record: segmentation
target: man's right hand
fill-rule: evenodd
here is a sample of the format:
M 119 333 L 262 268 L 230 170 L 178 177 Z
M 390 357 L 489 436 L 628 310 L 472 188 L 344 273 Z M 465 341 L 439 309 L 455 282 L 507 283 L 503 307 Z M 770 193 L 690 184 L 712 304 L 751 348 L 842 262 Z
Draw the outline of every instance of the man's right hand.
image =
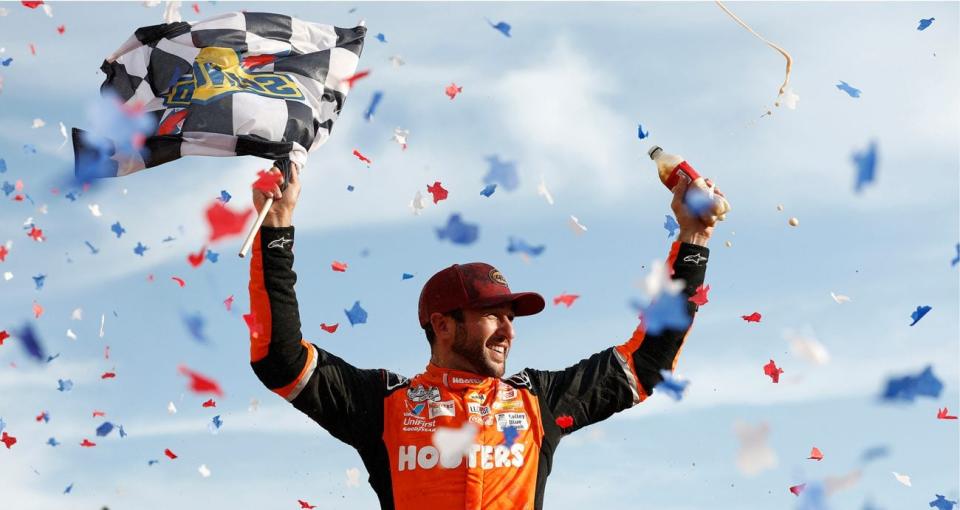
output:
M 264 208 L 267 198 L 273 198 L 274 201 L 264 220 L 263 225 L 271 227 L 284 227 L 292 225 L 292 217 L 301 189 L 299 178 L 299 169 L 296 163 L 291 162 L 291 178 L 284 192 L 281 192 L 279 185 L 274 185 L 270 192 L 266 192 L 253 188 L 253 202 L 258 214 Z M 281 175 L 279 168 L 274 167 L 270 169 L 270 174 Z

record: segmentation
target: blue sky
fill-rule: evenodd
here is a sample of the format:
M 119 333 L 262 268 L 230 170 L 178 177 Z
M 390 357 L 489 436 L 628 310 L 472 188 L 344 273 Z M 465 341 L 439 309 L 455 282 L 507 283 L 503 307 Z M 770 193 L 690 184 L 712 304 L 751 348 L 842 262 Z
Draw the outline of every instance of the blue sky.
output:
M 653 261 L 665 257 L 670 241 L 662 225 L 670 200 L 645 152 L 653 142 L 684 156 L 728 195 L 734 209 L 711 241 L 710 302 L 700 310 L 677 371 L 692 382 L 683 402 L 660 396 L 563 440 L 547 490 L 545 508 L 788 509 L 797 503 L 788 486 L 846 475 L 862 466 L 860 480 L 830 497 L 830 508 L 925 508 L 936 494 L 960 498 L 957 421 L 935 420 L 938 407 L 960 410 L 958 267 L 950 267 L 960 235 L 958 4 L 954 3 L 733 3 L 729 8 L 795 58 L 791 85 L 800 98 L 797 110 L 778 109 L 763 119 L 783 78 L 783 58 L 733 22 L 714 3 L 328 3 L 199 3 L 200 15 L 183 6 L 187 21 L 239 9 L 277 12 L 345 27 L 364 19 L 371 33 L 359 66 L 373 73 L 354 87 L 329 142 L 311 156 L 296 217 L 298 287 L 304 336 L 361 367 L 384 367 L 410 376 L 423 369 L 429 352 L 414 315 L 419 288 L 432 273 L 452 263 L 484 260 L 499 267 L 514 288 L 581 295 L 572 308 L 549 306 L 541 315 L 520 319 L 508 370 L 561 368 L 627 338 L 636 323 L 630 305 Z M 297 508 L 297 498 L 325 508 L 364 509 L 377 506 L 358 456 L 260 385 L 248 365 L 246 261 L 235 257 L 239 238 L 217 244 L 220 260 L 192 269 L 185 260 L 206 238 L 202 210 L 225 188 L 240 205 L 262 159 L 189 158 L 111 182 L 73 202 L 48 191 L 72 165 L 70 147 L 61 149 L 57 123 L 82 127 L 102 79 L 99 63 L 138 27 L 162 22 L 162 6 L 147 8 L 140 3 L 55 3 L 52 17 L 9 1 L 0 5 L 0 59 L 14 58 L 0 73 L 0 156 L 8 166 L 0 181 L 21 179 L 34 202 L 0 202 L 0 243 L 13 242 L 0 278 L 0 330 L 32 323 L 56 361 L 36 366 L 12 338 L 0 346 L 0 416 L 20 442 L 0 452 L 3 508 L 183 507 Z M 897 406 L 877 403 L 887 377 L 917 373 L 929 364 L 946 387 L 940 397 Z M 767 425 L 776 465 L 751 477 L 738 470 L 736 424 Z M 214 409 L 203 409 L 176 368 L 181 363 L 217 379 L 227 392 Z M 517 163 L 521 187 L 480 197 L 490 154 Z M 480 226 L 479 240 L 468 248 L 438 241 L 434 233 L 454 211 Z M 856 195 L 852 155 L 876 140 L 879 153 L 876 181 Z M 790 353 L 790 334 L 816 338 L 830 351 L 830 363 L 815 366 Z M 415 217 L 406 206 L 415 193 L 439 179 L 451 196 Z M 529 262 L 505 252 L 509 235 L 548 247 Z M 93 409 L 125 427 L 128 437 L 94 438 Z M 192 341 L 180 317 L 200 312 L 210 344 Z M 350 328 L 343 313 L 357 299 L 370 314 L 369 323 Z M 760 368 L 772 357 L 786 371 L 775 386 Z M 49 240 L 34 244 L 22 228 L 31 216 Z M 372 123 L 361 115 L 377 90 L 385 94 Z M 882 444 L 888 456 L 863 466 L 861 453 Z M 406 152 L 389 139 L 397 127 L 410 130 Z M 485 18 L 513 25 L 510 39 L 489 27 Z M 911 328 L 910 314 L 920 304 L 934 309 Z M 840 79 L 863 91 L 856 99 L 835 88 Z M 536 191 L 542 177 L 556 201 L 550 206 Z M 589 231 L 578 237 L 566 225 L 576 215 Z M 453 81 L 464 90 L 453 102 L 442 91 Z M 225 421 L 218 436 L 206 429 L 215 413 Z M 360 487 L 348 487 L 346 470 L 360 469 Z M 374 160 L 369 169 L 350 154 L 355 148 Z M 56 391 L 61 377 L 76 383 L 69 394 Z M 814 445 L 824 452 L 823 462 L 805 460 Z M 117 220 L 128 230 L 120 240 L 108 228 Z M 333 336 L 320 331 L 320 322 L 341 324 Z M 138 240 L 151 248 L 142 259 L 132 252 Z M 912 488 L 896 482 L 892 471 L 911 476 Z M 759 325 L 739 319 L 755 311 L 764 315 Z M 333 260 L 349 263 L 345 274 L 329 270 Z M 36 290 L 31 276 L 47 274 L 44 288 Z M 917 32 L 918 20 L 932 17 L 933 26 Z M 84 437 L 99 442 L 92 450 L 78 446 Z M 181 456 L 172 462 L 162 456 L 166 447 Z M 391 67 L 392 55 L 401 55 L 406 65 Z M 638 141 L 638 122 L 652 134 Z M 206 479 L 196 471 L 203 463 L 213 474 Z M 838 305 L 829 292 L 852 298 Z M 34 300 L 46 311 L 33 319 Z M 50 423 L 33 420 L 46 409 Z M 221 302 L 235 296 L 231 313 Z M 92 256 L 83 241 L 101 249 Z

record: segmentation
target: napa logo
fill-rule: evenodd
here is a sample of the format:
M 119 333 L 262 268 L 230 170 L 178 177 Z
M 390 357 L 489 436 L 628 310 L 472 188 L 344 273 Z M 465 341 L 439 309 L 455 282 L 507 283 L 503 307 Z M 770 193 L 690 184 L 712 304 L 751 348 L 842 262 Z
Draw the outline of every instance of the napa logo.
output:
M 193 103 L 205 104 L 231 94 L 245 92 L 273 98 L 303 100 L 304 96 L 297 85 L 288 75 L 271 72 L 251 72 L 242 65 L 237 51 L 229 48 L 208 47 L 202 49 L 195 59 L 192 72 L 181 77 L 163 98 L 163 104 L 167 107 L 186 107 Z

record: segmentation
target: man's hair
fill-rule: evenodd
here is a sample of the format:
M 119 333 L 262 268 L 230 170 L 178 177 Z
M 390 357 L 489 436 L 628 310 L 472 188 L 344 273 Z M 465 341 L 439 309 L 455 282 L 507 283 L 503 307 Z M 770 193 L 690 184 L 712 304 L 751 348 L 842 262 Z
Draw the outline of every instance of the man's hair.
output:
M 428 342 L 432 349 L 436 336 L 436 335 L 431 323 L 429 323 L 423 328 Z M 443 314 L 451 317 L 458 323 L 464 323 L 464 314 L 462 309 L 456 309 L 454 310 Z

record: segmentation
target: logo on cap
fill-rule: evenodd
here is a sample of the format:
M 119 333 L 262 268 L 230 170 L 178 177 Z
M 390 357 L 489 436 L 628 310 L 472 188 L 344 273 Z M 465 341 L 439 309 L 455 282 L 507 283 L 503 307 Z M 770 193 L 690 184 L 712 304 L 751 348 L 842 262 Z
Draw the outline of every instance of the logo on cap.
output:
M 489 277 L 493 282 L 504 286 L 508 285 L 506 280 L 504 276 L 496 269 L 492 269 L 489 273 Z

